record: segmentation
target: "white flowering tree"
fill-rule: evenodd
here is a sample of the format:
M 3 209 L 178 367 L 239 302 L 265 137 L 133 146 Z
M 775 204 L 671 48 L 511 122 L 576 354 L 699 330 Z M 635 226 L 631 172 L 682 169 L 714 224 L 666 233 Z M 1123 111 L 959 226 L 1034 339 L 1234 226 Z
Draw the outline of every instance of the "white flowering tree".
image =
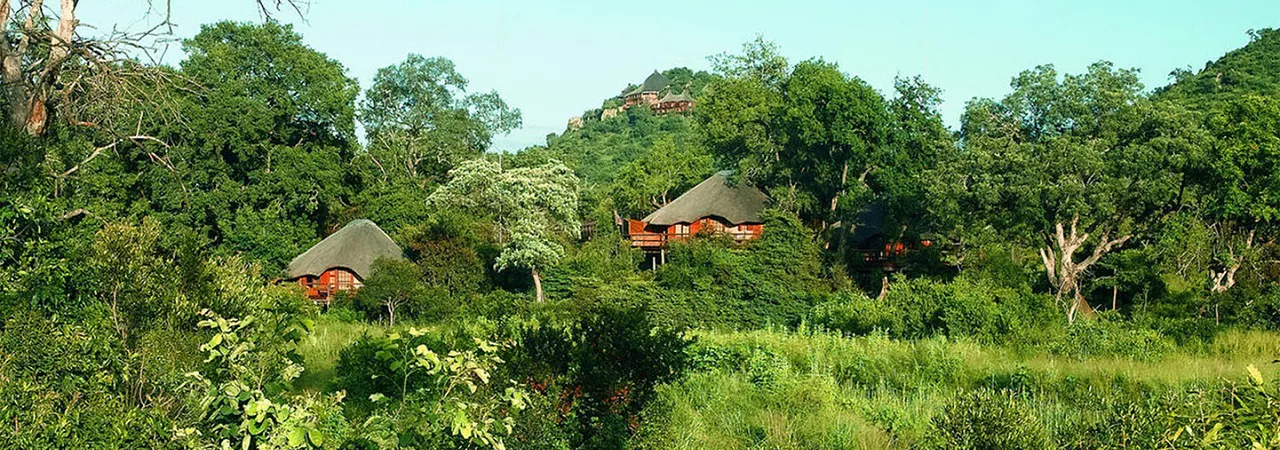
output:
M 555 160 L 540 166 L 503 170 L 498 162 L 482 158 L 464 162 L 449 172 L 449 181 L 438 188 L 428 199 L 428 204 L 437 208 L 453 208 L 491 219 L 499 240 L 503 247 L 495 265 L 498 270 L 514 267 L 530 269 L 539 302 L 544 300 L 539 269 L 552 264 L 564 255 L 564 249 L 558 239 L 567 236 L 576 237 L 580 232 L 581 224 L 578 215 L 578 179 L 569 168 Z

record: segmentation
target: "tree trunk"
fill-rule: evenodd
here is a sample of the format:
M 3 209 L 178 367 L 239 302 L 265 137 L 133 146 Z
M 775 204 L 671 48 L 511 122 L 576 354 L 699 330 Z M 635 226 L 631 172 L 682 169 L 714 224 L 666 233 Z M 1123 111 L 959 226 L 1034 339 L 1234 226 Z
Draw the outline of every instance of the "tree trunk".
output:
M 848 168 L 849 167 L 847 160 L 842 167 L 841 179 L 839 188 L 831 200 L 830 209 L 831 213 L 835 213 L 837 209 L 839 197 L 843 194 L 847 182 Z
M 4 88 L 4 94 L 10 107 L 6 114 L 12 125 L 16 127 L 22 127 L 26 122 L 27 114 L 29 110 L 27 100 L 27 83 L 22 74 L 22 62 L 25 45 L 20 45 L 16 48 L 11 45 L 8 39 L 9 33 L 0 33 L 0 83 Z M 10 28 L 11 10 L 10 1 L 4 0 L 0 2 L 0 27 L 6 31 Z M 28 39 L 24 33 L 19 42 L 24 44 Z M 28 23 L 32 22 L 29 16 Z
M 1047 245 L 1038 250 L 1044 265 L 1047 278 L 1056 298 L 1065 311 L 1069 323 L 1074 323 L 1079 313 L 1089 317 L 1094 316 L 1094 310 L 1086 301 L 1081 290 L 1081 278 L 1089 268 L 1115 247 L 1121 245 L 1131 238 L 1129 234 L 1112 240 L 1108 232 L 1104 231 L 1089 256 L 1078 263 L 1075 259 L 1075 254 L 1089 239 L 1089 233 L 1080 234 L 1078 228 L 1078 216 L 1074 216 L 1070 223 L 1069 234 L 1062 223 L 1057 223 L 1055 227 L 1056 233 L 1049 237 Z
M 1241 267 L 1248 251 L 1252 249 L 1255 235 L 1255 230 L 1250 230 L 1245 242 L 1243 251 L 1238 253 L 1233 249 L 1229 249 L 1228 257 L 1230 261 L 1229 265 L 1220 271 L 1216 269 L 1210 269 L 1211 292 L 1217 294 L 1224 293 L 1236 284 L 1235 275 Z
M 544 300 L 543 291 L 542 287 L 540 274 L 536 268 L 532 268 L 531 271 L 535 286 L 536 296 L 536 302 L 543 302 Z
M 887 274 L 884 274 L 882 280 L 882 287 L 880 292 L 876 300 L 882 300 L 886 298 L 889 292 L 890 286 L 889 278 Z
M 394 313 L 395 309 L 395 305 L 394 302 L 388 302 L 386 305 L 388 311 L 389 319 L 389 327 L 394 327 L 395 323 L 395 317 Z
M 49 36 L 49 52 L 42 62 L 43 66 L 38 72 L 33 68 L 24 69 L 22 65 L 24 58 L 28 58 L 27 50 L 36 31 L 37 20 L 43 20 L 43 0 L 33 0 L 28 8 L 28 15 L 20 30 L 21 37 L 16 46 L 10 45 L 6 36 L 0 36 L 0 83 L 5 86 L 4 94 L 11 108 L 7 113 L 11 123 L 33 136 L 43 135 L 47 130 L 50 117 L 50 92 L 55 86 L 62 66 L 71 58 L 75 27 L 79 24 L 74 14 L 78 0 L 61 0 L 58 25 Z M 0 27 L 8 29 L 12 14 L 9 1 L 5 0 L 0 7 Z

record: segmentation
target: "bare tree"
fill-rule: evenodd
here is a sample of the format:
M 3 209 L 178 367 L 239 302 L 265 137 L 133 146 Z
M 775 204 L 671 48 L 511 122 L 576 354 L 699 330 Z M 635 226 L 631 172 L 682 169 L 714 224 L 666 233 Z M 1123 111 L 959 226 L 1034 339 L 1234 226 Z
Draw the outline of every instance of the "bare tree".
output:
M 1045 246 L 1039 249 L 1049 283 L 1056 293 L 1056 297 L 1067 314 L 1069 322 L 1074 322 L 1078 314 L 1093 315 L 1094 311 L 1081 292 L 1081 278 L 1090 268 L 1113 249 L 1126 243 L 1132 236 L 1126 235 L 1113 238 L 1108 231 L 1103 231 L 1095 244 L 1091 253 L 1084 260 L 1076 261 L 1076 254 L 1090 238 L 1090 233 L 1080 233 L 1078 229 L 1079 217 L 1074 215 L 1067 230 L 1062 223 L 1056 224 L 1055 233 L 1047 238 Z
M 85 37 L 78 32 L 84 28 L 95 29 L 81 22 L 77 14 L 78 0 L 58 0 L 56 12 L 42 0 L 0 0 L 0 48 L 0 98 L 7 107 L 5 114 L 10 124 L 33 136 L 45 135 L 58 113 L 77 125 L 94 124 L 101 125 L 99 121 L 78 119 L 68 113 L 91 103 L 116 101 L 140 94 L 138 79 L 147 80 L 151 87 L 158 87 L 173 79 L 171 75 L 160 75 L 154 56 L 158 43 L 172 35 L 171 0 L 149 6 L 153 10 L 162 11 L 157 23 L 143 31 L 132 33 L 112 29 L 95 37 Z M 264 20 L 272 20 L 272 11 L 279 11 L 287 7 L 302 15 L 306 3 L 302 0 L 254 0 Z M 140 64 L 139 59 L 150 59 L 151 65 Z

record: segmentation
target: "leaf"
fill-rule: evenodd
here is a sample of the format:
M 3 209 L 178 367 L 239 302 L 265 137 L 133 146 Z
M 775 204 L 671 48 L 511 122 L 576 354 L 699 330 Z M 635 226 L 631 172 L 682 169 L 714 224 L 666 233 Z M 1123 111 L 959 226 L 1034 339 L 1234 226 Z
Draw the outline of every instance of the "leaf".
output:
M 324 437 L 322 433 L 317 430 L 312 429 L 308 429 L 306 433 L 307 438 L 313 446 L 319 447 L 323 445 L 324 441 Z
M 248 430 L 251 435 L 258 435 L 262 433 L 266 428 L 269 422 L 265 421 L 250 421 L 248 426 Z
M 375 403 L 379 402 L 385 398 L 385 395 L 380 393 L 375 393 L 369 396 L 369 400 Z
M 1250 364 L 1246 369 L 1248 372 L 1250 379 L 1255 386 L 1263 386 L 1265 383 L 1263 376 L 1259 370 L 1257 369 L 1255 365 Z
M 1219 433 L 1224 427 L 1223 423 L 1220 422 L 1215 424 L 1213 428 L 1203 436 L 1202 441 L 1202 445 L 1208 445 L 1216 441 Z
M 305 442 L 305 430 L 302 428 L 295 428 L 291 430 L 288 436 L 288 445 L 292 447 L 298 447 L 302 446 Z

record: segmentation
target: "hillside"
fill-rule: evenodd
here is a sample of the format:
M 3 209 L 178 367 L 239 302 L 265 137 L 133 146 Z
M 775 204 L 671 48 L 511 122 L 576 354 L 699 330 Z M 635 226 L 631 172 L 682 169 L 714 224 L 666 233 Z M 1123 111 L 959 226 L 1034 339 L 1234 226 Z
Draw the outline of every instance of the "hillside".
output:
M 1251 41 L 1245 46 L 1227 53 L 1215 61 L 1208 62 L 1202 70 L 1193 74 L 1188 71 L 1176 71 L 1172 75 L 1177 78 L 1174 83 L 1157 91 L 1159 95 L 1166 98 L 1188 99 L 1194 105 L 1218 102 L 1230 96 L 1249 94 L 1280 96 L 1280 30 L 1274 29 L 1250 30 Z

